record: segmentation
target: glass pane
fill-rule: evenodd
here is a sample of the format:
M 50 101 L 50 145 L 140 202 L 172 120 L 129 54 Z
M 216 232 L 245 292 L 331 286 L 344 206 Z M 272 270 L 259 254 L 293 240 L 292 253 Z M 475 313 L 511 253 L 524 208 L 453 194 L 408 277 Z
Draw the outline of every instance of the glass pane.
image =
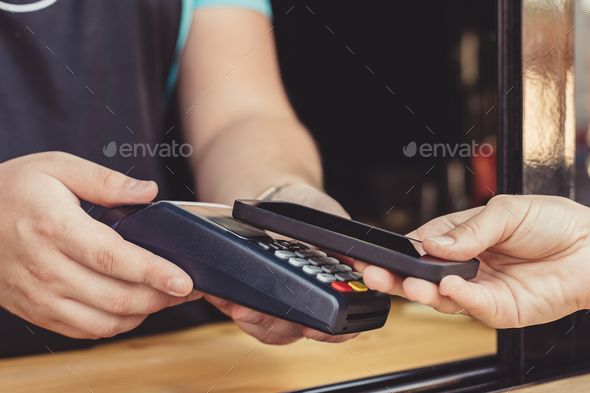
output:
M 590 19 L 587 17 L 590 12 L 590 1 L 583 0 L 575 3 L 575 9 L 574 49 L 575 57 L 575 119 L 576 127 L 575 186 L 576 193 L 575 197 L 577 201 L 586 205 L 590 205 L 590 96 L 590 80 L 589 76 L 590 64 L 590 49 L 587 44 L 587 38 L 590 33 Z
M 435 216 L 483 204 L 494 195 L 496 188 L 495 132 L 497 123 L 496 98 L 497 82 L 496 1 L 465 1 L 374 2 L 369 6 L 354 2 L 320 0 L 294 6 L 286 1 L 275 1 L 275 32 L 283 76 L 291 100 L 300 118 L 314 134 L 323 155 L 327 189 L 357 220 L 405 234 Z M 307 359 L 293 365 L 307 380 L 291 381 L 297 388 L 343 380 L 340 371 L 322 372 L 322 365 L 329 361 L 331 370 L 345 370 L 346 380 L 495 353 L 495 331 L 461 316 L 445 316 L 427 308 L 396 299 L 388 324 L 382 329 L 366 333 L 338 348 L 319 346 L 315 343 L 297 343 L 285 351 L 276 351 L 275 356 Z

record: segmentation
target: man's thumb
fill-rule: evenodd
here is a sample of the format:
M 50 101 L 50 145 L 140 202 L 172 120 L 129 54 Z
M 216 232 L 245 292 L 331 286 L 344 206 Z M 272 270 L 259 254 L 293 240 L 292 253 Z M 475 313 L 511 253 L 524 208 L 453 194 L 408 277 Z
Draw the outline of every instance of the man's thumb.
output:
M 124 204 L 147 203 L 154 199 L 158 191 L 157 184 L 153 181 L 137 180 L 122 173 L 69 154 L 59 153 L 46 162 L 45 171 L 59 180 L 75 194 L 78 198 L 107 207 Z
M 452 260 L 467 260 L 473 258 L 507 238 L 517 225 L 515 225 L 519 219 L 496 203 L 486 205 L 480 212 L 444 234 L 427 238 L 423 240 L 423 248 L 426 253 L 440 258 Z

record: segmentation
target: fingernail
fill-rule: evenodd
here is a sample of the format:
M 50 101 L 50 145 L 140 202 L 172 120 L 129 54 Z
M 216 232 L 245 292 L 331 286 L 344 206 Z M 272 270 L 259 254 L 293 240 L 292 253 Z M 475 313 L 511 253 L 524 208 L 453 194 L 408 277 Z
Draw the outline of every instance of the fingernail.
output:
M 167 286 L 168 290 L 171 295 L 177 295 L 186 296 L 186 293 L 189 286 L 186 280 L 182 278 L 177 277 L 169 280 Z
M 428 238 L 428 240 L 432 241 L 440 245 L 445 247 L 453 245 L 455 243 L 455 239 L 449 236 L 436 236 Z
M 141 193 L 152 187 L 152 181 L 142 181 L 134 179 L 133 179 L 129 181 L 128 189 L 132 192 L 137 193 Z

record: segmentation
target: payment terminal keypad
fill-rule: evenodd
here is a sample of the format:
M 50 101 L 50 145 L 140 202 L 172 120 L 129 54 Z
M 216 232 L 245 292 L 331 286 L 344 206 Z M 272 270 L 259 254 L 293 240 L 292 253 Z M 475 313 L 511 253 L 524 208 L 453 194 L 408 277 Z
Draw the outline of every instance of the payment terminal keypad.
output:
M 312 249 L 302 243 L 292 240 L 273 240 L 269 241 L 258 242 L 257 245 L 263 249 L 274 254 L 280 260 L 302 270 L 306 274 L 313 277 L 318 281 L 326 285 L 339 292 L 356 292 L 360 293 L 369 291 L 362 281 L 362 274 L 349 266 L 343 263 L 337 258 L 328 255 L 323 251 Z

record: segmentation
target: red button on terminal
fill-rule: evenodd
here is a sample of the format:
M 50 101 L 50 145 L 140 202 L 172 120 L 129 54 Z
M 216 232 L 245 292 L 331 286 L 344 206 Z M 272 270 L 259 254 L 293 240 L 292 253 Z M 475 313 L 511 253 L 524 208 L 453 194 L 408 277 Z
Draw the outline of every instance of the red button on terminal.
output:
M 331 286 L 338 291 L 343 292 L 352 292 L 353 290 L 346 282 L 336 281 L 335 281 L 331 283 Z

